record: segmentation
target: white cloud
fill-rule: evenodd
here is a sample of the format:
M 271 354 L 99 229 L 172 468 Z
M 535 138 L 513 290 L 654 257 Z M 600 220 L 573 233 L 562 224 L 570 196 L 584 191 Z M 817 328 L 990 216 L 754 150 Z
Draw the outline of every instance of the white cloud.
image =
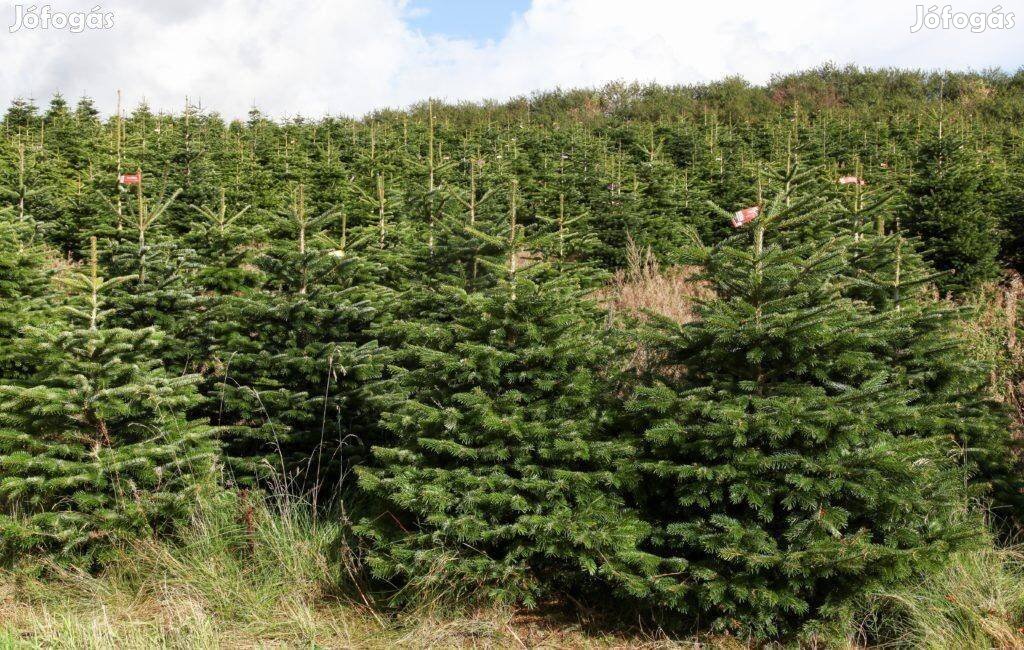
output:
M 147 3 L 110 0 L 101 9 L 114 12 L 114 28 L 77 34 L 51 29 L 10 33 L 0 25 L 0 101 L 27 94 L 44 103 L 56 89 L 73 98 L 85 91 L 105 110 L 112 111 L 116 88 L 122 88 L 130 105 L 144 98 L 156 109 L 178 110 L 186 95 L 228 116 L 242 116 L 253 103 L 272 115 L 360 114 L 377 107 L 402 106 L 429 96 L 457 99 L 503 98 L 540 89 L 594 85 L 617 79 L 678 83 L 706 81 L 737 73 L 759 83 L 774 73 L 806 68 L 826 62 L 922 68 L 1002 67 L 1012 70 L 1024 62 L 1024 10 L 1015 29 L 977 34 L 959 30 L 908 31 L 915 20 L 915 2 L 826 0 L 816 3 L 752 0 L 695 3 L 645 0 L 535 0 L 501 40 L 482 43 L 420 33 L 408 25 L 412 10 L 401 0 L 346 0 L 298 3 L 281 0 L 189 0 L 170 3 Z M 52 1 L 53 11 L 89 11 L 98 0 L 89 3 Z M 990 11 L 993 4 L 967 0 L 952 4 L 955 11 Z M 14 3 L 5 3 L 2 22 L 13 23 Z M 1015 10 L 1008 1 L 1003 11 Z

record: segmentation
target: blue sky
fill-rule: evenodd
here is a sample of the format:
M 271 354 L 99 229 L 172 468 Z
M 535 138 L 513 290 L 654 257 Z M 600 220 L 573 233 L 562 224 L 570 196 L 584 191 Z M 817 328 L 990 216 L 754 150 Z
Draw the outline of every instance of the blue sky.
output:
M 410 5 L 410 24 L 425 33 L 478 41 L 498 40 L 505 35 L 512 23 L 514 17 L 520 15 L 530 7 L 530 0 L 414 0 Z
M 72 33 L 65 29 L 0 29 L 0 105 L 23 95 L 45 104 L 56 90 L 72 98 L 90 94 L 104 112 L 112 112 L 120 88 L 129 107 L 145 99 L 154 110 L 180 110 L 186 99 L 229 117 L 243 117 L 254 104 L 272 117 L 340 115 L 358 116 L 379 108 L 401 108 L 430 97 L 454 101 L 510 98 L 552 88 L 595 87 L 614 81 L 683 84 L 707 82 L 736 74 L 758 84 L 776 75 L 826 64 L 925 69 L 981 69 L 998 66 L 1013 72 L 1024 63 L 1024 4 L 1020 1 L 950 0 L 953 12 L 990 14 L 999 6 L 1014 24 L 977 32 L 950 27 L 912 31 L 922 0 L 772 0 L 721 0 L 698 2 L 679 0 L 188 0 L 145 2 L 134 0 L 51 0 L 35 3 L 0 0 L 0 19 L 12 26 L 20 8 L 49 6 L 52 12 L 89 12 L 97 5 L 111 17 L 109 26 Z

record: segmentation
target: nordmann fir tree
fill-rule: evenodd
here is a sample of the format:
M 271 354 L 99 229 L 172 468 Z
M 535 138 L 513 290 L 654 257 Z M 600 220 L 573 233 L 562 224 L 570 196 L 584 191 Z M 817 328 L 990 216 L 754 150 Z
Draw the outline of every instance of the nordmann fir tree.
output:
M 796 229 L 824 232 L 807 224 L 829 216 L 826 210 L 786 209 L 782 192 L 761 215 L 734 236 L 710 248 L 695 238 L 682 257 L 700 268 L 715 296 L 700 307 L 699 319 L 685 325 L 656 320 L 647 343 L 663 364 L 654 370 L 651 384 L 637 390 L 630 408 L 651 418 L 643 437 L 636 505 L 655 530 L 648 548 L 666 560 L 660 577 L 653 579 L 657 605 L 688 613 L 713 627 L 762 638 L 795 636 L 850 616 L 850 607 L 872 589 L 906 579 L 939 563 L 974 537 L 974 526 L 958 522 L 964 484 L 943 440 L 904 435 L 928 414 L 878 351 L 879 341 L 891 340 L 899 323 L 841 295 L 850 253 L 847 235 L 801 241 L 785 235 Z
M 250 264 L 262 235 L 261 229 L 244 219 L 252 206 L 248 205 L 229 210 L 225 189 L 221 187 L 216 208 L 191 205 L 199 217 L 184 238 L 188 246 L 196 251 L 203 263 L 196 275 L 195 281 L 199 289 L 207 296 L 217 297 L 252 287 L 257 281 L 258 271 Z
M 169 374 L 162 366 L 157 353 L 162 335 L 153 328 L 133 330 L 107 326 L 112 311 L 105 300 L 115 285 L 128 281 L 123 277 L 106 279 L 100 276 L 94 238 L 87 270 L 69 275 L 67 282 L 75 293 L 64 308 L 68 320 L 56 328 L 28 328 L 20 343 L 35 354 L 39 368 L 31 378 L 0 386 L 0 553 L 6 562 L 26 553 L 51 553 L 60 559 L 91 564 L 101 563 L 116 543 L 169 528 L 187 518 L 193 505 L 211 481 L 217 453 L 213 427 L 187 419 L 186 412 L 197 405 L 196 375 Z
M 1005 190 L 992 165 L 986 163 L 971 141 L 955 135 L 942 135 L 940 126 L 939 135 L 928 137 L 920 148 L 914 166 L 914 176 L 908 187 L 908 199 L 904 223 L 912 233 L 922 238 L 926 245 L 928 258 L 938 269 L 952 271 L 936 280 L 940 290 L 960 293 L 997 278 L 1000 272 L 998 257 L 1003 236 L 999 228 L 1002 207 L 996 202 Z
M 336 465 L 341 447 L 350 436 L 358 438 L 365 434 L 364 397 L 380 368 L 377 345 L 367 332 L 386 293 L 374 285 L 375 267 L 358 255 L 359 242 L 348 242 L 344 215 L 333 209 L 319 215 L 308 213 L 302 185 L 293 191 L 290 205 L 268 223 L 274 243 L 254 260 L 263 279 L 257 287 L 222 296 L 208 319 L 218 330 L 215 337 L 216 368 L 208 406 L 213 422 L 225 425 L 228 461 L 241 481 L 285 473 L 302 488 L 315 489 L 328 479 L 333 484 L 339 474 L 327 465 Z
M 195 275 L 199 266 L 195 251 L 185 246 L 165 228 L 164 220 L 182 190 L 174 190 L 168 197 L 153 201 L 144 194 L 141 178 L 134 188 L 135 199 L 127 203 L 123 227 L 109 234 L 112 245 L 106 256 L 108 268 L 114 273 L 128 277 L 126 281 L 112 288 L 111 303 L 116 309 L 112 318 L 117 325 L 132 329 L 138 329 L 153 326 L 165 333 L 161 357 L 171 369 L 186 372 L 196 370 L 205 357 L 205 351 L 196 335 L 197 324 Z M 108 208 L 116 210 L 112 203 Z
M 28 177 L 32 161 L 32 156 L 26 149 L 25 143 L 19 139 L 14 147 L 14 159 L 9 169 L 4 166 L 0 166 L 0 201 L 15 208 L 18 219 L 24 221 L 31 211 L 31 205 L 34 199 L 38 199 L 43 192 L 41 188 L 35 187 Z
M 904 435 L 946 439 L 972 484 L 974 494 L 988 499 L 998 515 L 1012 516 L 1021 506 L 1020 460 L 1016 454 L 1005 407 L 996 400 L 989 380 L 993 369 L 970 350 L 958 331 L 959 323 L 971 317 L 967 308 L 934 297 L 934 285 L 950 272 L 936 271 L 922 256 L 918 242 L 901 231 L 896 213 L 894 190 L 868 185 L 862 177 L 863 168 L 857 163 L 853 175 L 841 176 L 834 170 L 809 169 L 794 160 L 784 171 L 771 174 L 771 181 L 779 187 L 785 202 L 799 212 L 813 208 L 824 217 L 777 234 L 776 241 L 798 243 L 841 235 L 848 239 L 849 263 L 840 272 L 845 278 L 837 284 L 843 297 L 865 302 L 865 306 L 892 321 L 891 336 L 875 338 L 875 353 L 887 362 L 893 381 L 910 390 L 921 417 L 898 423 Z M 813 200 L 819 192 L 833 197 L 829 203 Z
M 650 248 L 658 259 L 669 260 L 682 244 L 683 230 L 686 226 L 699 230 L 707 230 L 702 224 L 689 222 L 683 215 L 683 180 L 674 165 L 663 154 L 664 140 L 657 139 L 653 125 L 645 138 L 646 142 L 639 145 L 640 155 L 638 177 L 643 217 L 638 229 L 630 234 L 642 248 Z
M 183 239 L 184 246 L 195 251 L 202 263 L 194 276 L 192 312 L 189 316 L 189 340 L 198 352 L 192 366 L 207 379 L 200 392 L 210 393 L 212 384 L 218 381 L 217 346 L 223 333 L 232 329 L 219 321 L 224 315 L 220 305 L 231 296 L 239 296 L 258 287 L 263 277 L 259 269 L 252 262 L 257 254 L 265 236 L 262 228 L 247 219 L 251 213 L 249 205 L 230 210 L 225 190 L 221 189 L 217 207 L 191 206 L 199 215 L 191 230 Z
M 934 298 L 934 284 L 949 273 L 934 270 L 921 255 L 917 241 L 905 235 L 894 218 L 890 192 L 851 183 L 840 196 L 838 228 L 851 234 L 850 280 L 843 294 L 865 301 L 876 312 L 885 314 L 898 325 L 891 337 L 878 340 L 878 351 L 885 359 L 895 377 L 914 393 L 913 401 L 923 415 L 910 423 L 909 435 L 945 437 L 957 446 L 961 465 L 966 468 L 973 484 L 989 500 L 998 519 L 1017 519 L 1024 503 L 1021 463 L 1005 405 L 997 402 L 990 380 L 994 369 L 971 350 L 957 327 L 973 318 L 969 307 Z
M 472 290 L 448 284 L 422 288 L 433 296 L 434 310 L 389 326 L 391 338 L 402 343 L 396 352 L 394 391 L 381 401 L 381 421 L 391 440 L 373 448 L 373 461 L 357 468 L 361 489 L 377 498 L 377 508 L 354 527 L 366 546 L 370 573 L 398 588 L 396 600 L 412 599 L 423 592 L 533 605 L 559 591 L 611 585 L 635 593 L 646 588 L 640 576 L 653 571 L 653 558 L 636 549 L 647 530 L 616 497 L 616 463 L 632 456 L 631 447 L 608 430 L 609 416 L 602 404 L 605 387 L 600 375 L 611 353 L 601 334 L 602 313 L 586 297 L 588 290 L 570 267 L 556 274 L 533 252 L 541 248 L 516 221 L 516 202 L 512 197 L 509 220 L 502 237 L 467 228 L 481 240 L 479 249 L 499 249 L 502 255 L 480 260 L 479 271 L 494 278 Z
M 41 325 L 47 310 L 46 298 L 51 295 L 51 275 L 45 250 L 38 242 L 31 222 L 17 217 L 12 208 L 1 208 L 0 213 L 0 382 L 12 381 L 29 373 L 34 361 L 18 342 L 21 329 L 29 325 Z

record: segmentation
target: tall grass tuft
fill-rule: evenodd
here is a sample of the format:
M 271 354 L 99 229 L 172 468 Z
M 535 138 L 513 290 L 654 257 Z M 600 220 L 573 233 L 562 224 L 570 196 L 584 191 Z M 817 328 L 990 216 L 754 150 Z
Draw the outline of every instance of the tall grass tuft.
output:
M 341 594 L 336 546 L 341 526 L 339 522 L 314 518 L 311 507 L 273 498 L 258 498 L 241 492 L 204 505 L 187 528 L 173 541 L 143 540 L 120 550 L 116 559 L 98 576 L 58 566 L 44 566 L 42 572 L 21 570 L 0 577 L 0 645 L 14 639 L 27 646 L 67 648 L 252 647 L 259 645 L 345 647 L 372 636 L 381 627 L 373 616 Z
M 339 542 L 343 522 L 315 516 L 312 507 L 292 497 L 258 497 L 244 491 L 205 505 L 176 540 L 145 540 L 124 548 L 99 576 L 56 565 L 0 573 L 0 648 L 116 649 L 125 648 L 263 648 L 271 647 L 360 648 L 664 648 L 737 649 L 759 647 L 725 636 L 672 638 L 655 628 L 604 628 L 588 615 L 561 608 L 554 614 L 485 607 L 451 609 L 446 593 L 431 593 L 425 584 L 421 606 L 402 613 L 378 611 L 357 586 L 354 560 Z M 812 646 L 835 648 L 1024 648 L 1024 551 L 990 548 L 954 556 L 945 571 L 916 583 L 872 595 L 864 604 L 856 627 Z
M 852 643 L 857 647 L 950 649 L 1001 648 L 1024 648 L 1024 552 L 1015 548 L 1002 549 L 990 548 L 954 555 L 945 569 L 917 583 L 874 594 L 865 605 L 865 612 Z
M 674 266 L 662 269 L 651 250 L 639 248 L 630 237 L 626 249 L 627 267 L 617 271 L 603 297 L 612 319 L 622 316 L 644 319 L 648 311 L 683 324 L 697 319 L 696 306 L 699 301 L 711 297 L 711 289 L 704 283 L 694 279 L 695 268 Z

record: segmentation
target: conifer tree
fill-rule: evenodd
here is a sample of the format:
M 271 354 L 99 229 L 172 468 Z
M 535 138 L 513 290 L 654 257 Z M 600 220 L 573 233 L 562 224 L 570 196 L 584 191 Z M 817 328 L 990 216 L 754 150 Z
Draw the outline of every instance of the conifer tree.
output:
M 15 132 L 24 133 L 31 130 L 35 130 L 37 120 L 39 119 L 38 111 L 38 107 L 32 98 L 17 97 L 13 99 L 3 119 L 3 124 L 7 129 Z
M 615 268 L 624 265 L 627 243 L 634 233 L 642 228 L 643 216 L 638 184 L 634 175 L 627 173 L 623 156 L 617 153 L 606 156 L 602 162 L 600 173 L 603 191 L 596 198 L 588 221 L 588 225 L 599 242 L 595 256 L 605 268 Z
M 0 381 L 12 381 L 29 373 L 33 360 L 18 342 L 21 330 L 30 325 L 39 325 L 48 309 L 45 300 L 51 293 L 50 278 L 45 250 L 38 243 L 30 223 L 15 216 L 13 209 L 0 209 Z
M 228 460 L 240 480 L 263 478 L 278 472 L 300 472 L 299 486 L 316 490 L 329 476 L 332 482 L 338 474 L 329 470 L 346 438 L 366 436 L 363 402 L 373 380 L 380 372 L 377 345 L 368 333 L 380 305 L 386 301 L 385 292 L 371 282 L 377 268 L 358 255 L 358 242 L 347 242 L 344 230 L 337 241 L 327 234 L 344 220 L 336 209 L 318 215 L 308 213 L 302 185 L 293 191 L 291 204 L 269 224 L 275 242 L 254 261 L 262 275 L 259 286 L 222 296 L 209 318 L 217 328 L 214 352 L 217 358 L 208 408 L 212 421 L 225 425 Z
M 226 191 L 221 187 L 219 201 L 216 208 L 195 205 L 191 206 L 201 217 L 184 239 L 204 263 L 197 273 L 196 282 L 202 289 L 216 297 L 253 286 L 257 281 L 257 273 L 251 263 L 260 232 L 244 219 L 252 206 L 247 205 L 235 210 L 229 210 Z
M 879 340 L 878 353 L 884 357 L 895 378 L 915 393 L 913 402 L 924 416 L 910 423 L 909 435 L 943 437 L 953 441 L 960 449 L 962 463 L 972 480 L 994 505 L 995 514 L 1004 519 L 1018 518 L 1023 499 L 1021 467 L 1005 406 L 996 402 L 990 382 L 993 368 L 972 351 L 957 330 L 957 322 L 973 318 L 970 308 L 933 297 L 934 284 L 949 273 L 936 272 L 920 253 L 918 242 L 902 233 L 893 217 L 892 192 L 877 192 L 858 185 L 849 187 L 839 204 L 845 221 L 838 228 L 852 234 L 850 280 L 843 294 L 863 300 L 874 310 L 892 319 L 898 326 L 891 337 Z
M 630 233 L 635 242 L 643 248 L 650 248 L 658 259 L 669 260 L 684 242 L 683 233 L 686 227 L 702 232 L 708 231 L 708 225 L 700 222 L 705 220 L 684 213 L 684 180 L 681 173 L 667 159 L 663 152 L 664 139 L 657 136 L 652 125 L 646 142 L 640 148 L 642 159 L 639 164 L 638 175 L 643 216 L 636 232 Z
M 127 279 L 100 277 L 94 239 L 88 268 L 67 278 L 74 295 L 64 309 L 68 319 L 53 327 L 29 327 L 20 343 L 35 354 L 38 368 L 31 377 L 0 386 L 0 553 L 7 562 L 24 553 L 47 552 L 86 563 L 100 562 L 113 544 L 166 528 L 187 518 L 192 504 L 209 481 L 215 464 L 216 447 L 211 426 L 188 420 L 185 414 L 198 403 L 195 375 L 171 375 L 161 365 L 158 354 L 160 333 L 152 328 L 133 330 L 108 326 L 107 296 L 113 287 Z
M 473 229 L 482 247 L 498 247 L 504 254 L 499 260 L 481 259 L 481 266 L 495 278 L 474 291 L 451 285 L 422 288 L 432 296 L 432 310 L 390 326 L 399 371 L 388 397 L 381 399 L 381 420 L 391 439 L 373 448 L 373 461 L 358 468 L 360 488 L 377 498 L 378 509 L 358 523 L 356 530 L 366 544 L 371 573 L 396 585 L 435 588 L 445 585 L 472 592 L 469 596 L 532 605 L 561 589 L 577 590 L 596 584 L 611 584 L 629 591 L 642 590 L 651 558 L 635 548 L 646 531 L 617 498 L 615 464 L 633 453 L 628 443 L 611 435 L 601 372 L 610 352 L 600 332 L 600 316 L 572 269 L 552 274 L 545 263 L 524 256 L 525 248 L 538 249 L 516 222 L 513 201 L 512 216 L 502 238 Z
M 928 413 L 877 350 L 880 341 L 892 341 L 899 324 L 841 295 L 851 243 L 846 235 L 800 240 L 787 234 L 829 214 L 786 205 L 782 192 L 760 216 L 734 236 L 710 248 L 696 238 L 683 257 L 698 266 L 715 295 L 700 310 L 699 319 L 684 326 L 658 320 L 649 341 L 654 357 L 662 359 L 649 386 L 639 388 L 630 407 L 651 419 L 642 440 L 637 506 L 654 528 L 650 549 L 666 560 L 654 583 L 658 604 L 686 612 L 715 627 L 762 637 L 795 635 L 849 615 L 851 605 L 871 589 L 905 579 L 934 566 L 971 539 L 974 528 L 956 518 L 965 492 L 947 440 L 905 434 Z
M 999 228 L 1001 206 L 996 203 L 1004 188 L 998 186 L 997 178 L 969 143 L 954 135 L 929 137 L 920 149 L 914 168 L 915 175 L 908 189 L 907 213 L 904 220 L 911 233 L 920 237 L 934 267 L 952 272 L 937 279 L 937 283 L 942 291 L 962 292 L 998 277 L 1000 270 L 998 259 L 1002 238 Z
M 195 338 L 197 321 L 195 276 L 199 266 L 195 251 L 185 246 L 166 229 L 164 221 L 181 190 L 177 190 L 155 202 L 146 197 L 140 184 L 135 187 L 135 199 L 127 205 L 123 227 L 111 233 L 112 247 L 107 254 L 109 268 L 120 276 L 126 276 L 128 280 L 114 287 L 110 302 L 115 309 L 114 321 L 131 330 L 153 326 L 165 333 L 162 356 L 171 368 L 181 371 L 191 371 L 203 356 L 199 338 Z
M 15 147 L 15 159 L 10 170 L 4 170 L 0 192 L 0 198 L 5 203 L 15 208 L 18 219 L 23 221 L 31 214 L 32 200 L 38 198 L 42 191 L 40 188 L 31 186 L 28 176 L 32 166 L 32 156 L 27 150 L 24 142 L 19 139 Z

